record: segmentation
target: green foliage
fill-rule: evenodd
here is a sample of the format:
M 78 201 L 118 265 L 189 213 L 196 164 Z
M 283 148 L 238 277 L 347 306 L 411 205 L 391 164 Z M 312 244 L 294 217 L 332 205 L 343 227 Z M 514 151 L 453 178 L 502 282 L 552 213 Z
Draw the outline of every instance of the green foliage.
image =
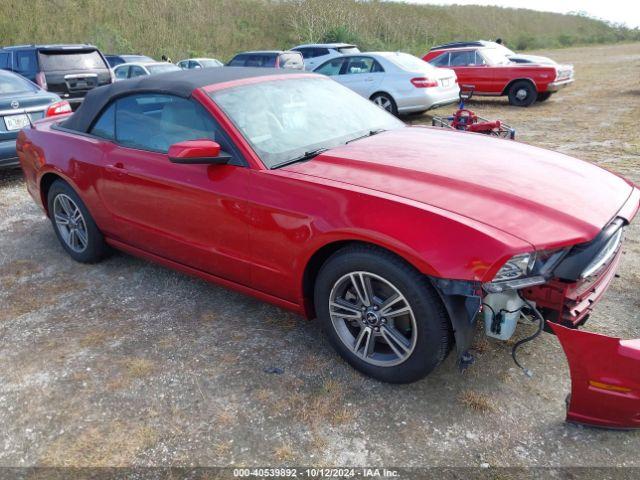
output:
M 375 0 L 135 0 L 0 0 L 0 8 L 12 15 L 0 15 L 0 38 L 5 45 L 24 43 L 89 42 L 97 45 L 107 53 L 143 53 L 158 58 L 164 53 L 175 60 L 193 55 L 215 57 L 225 61 L 238 51 L 252 49 L 288 48 L 304 42 L 337 41 L 356 44 L 367 50 L 402 50 L 422 56 L 433 44 L 455 40 L 503 38 L 508 46 L 517 50 L 579 44 L 640 40 L 640 29 L 630 29 L 580 15 L 564 15 L 520 9 L 455 5 L 451 6 L 423 5 Z
M 558 41 L 561 46 L 569 46 L 574 45 L 575 41 L 573 36 L 568 34 L 562 34 L 558 36 Z
M 359 38 L 354 32 L 350 31 L 347 27 L 343 25 L 339 25 L 331 28 L 324 34 L 321 41 L 324 43 L 342 43 L 357 44 L 361 43 Z

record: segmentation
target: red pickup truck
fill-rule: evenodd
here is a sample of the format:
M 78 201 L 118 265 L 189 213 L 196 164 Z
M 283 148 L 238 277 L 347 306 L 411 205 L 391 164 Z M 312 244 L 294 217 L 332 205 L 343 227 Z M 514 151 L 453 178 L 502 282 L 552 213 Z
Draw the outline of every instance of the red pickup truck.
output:
M 570 84 L 574 81 L 573 65 L 525 64 L 512 62 L 505 54 L 503 50 L 488 46 L 474 46 L 471 47 L 436 48 L 427 53 L 422 59 L 437 67 L 453 69 L 456 73 L 461 88 L 468 86 L 473 89 L 475 95 L 501 96 L 508 95 L 510 105 L 521 106 L 529 106 L 536 101 L 545 101 L 554 93 Z

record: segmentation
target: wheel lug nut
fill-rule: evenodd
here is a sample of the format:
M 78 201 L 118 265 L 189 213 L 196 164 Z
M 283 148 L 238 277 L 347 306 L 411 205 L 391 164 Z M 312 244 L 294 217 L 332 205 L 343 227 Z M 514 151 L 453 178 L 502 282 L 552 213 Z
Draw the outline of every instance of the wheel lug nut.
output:
M 386 324 L 387 321 L 386 318 L 382 318 L 381 321 L 382 324 Z
M 380 328 L 376 326 L 375 328 L 374 328 L 376 332 L 379 332 L 380 330 Z
M 366 311 L 366 307 L 364 306 L 362 306 L 361 309 L 361 311 L 364 311 L 362 312 Z
M 377 305 L 373 307 L 375 309 L 373 310 L 378 310 L 379 308 Z

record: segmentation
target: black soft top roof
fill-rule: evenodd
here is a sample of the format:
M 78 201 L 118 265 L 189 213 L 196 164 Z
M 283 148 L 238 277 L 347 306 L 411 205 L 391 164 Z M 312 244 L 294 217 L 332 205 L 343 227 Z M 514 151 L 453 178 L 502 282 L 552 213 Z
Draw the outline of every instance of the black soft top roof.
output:
M 299 71 L 265 68 L 231 67 L 217 67 L 213 68 L 186 70 L 140 77 L 133 79 L 117 82 L 110 85 L 95 88 L 89 91 L 79 109 L 70 117 L 61 124 L 64 128 L 82 132 L 88 132 L 94 120 L 111 101 L 117 98 L 134 93 L 152 93 L 169 94 L 185 98 L 189 98 L 194 90 L 209 85 L 247 78 L 289 74 L 294 75 L 304 73 Z

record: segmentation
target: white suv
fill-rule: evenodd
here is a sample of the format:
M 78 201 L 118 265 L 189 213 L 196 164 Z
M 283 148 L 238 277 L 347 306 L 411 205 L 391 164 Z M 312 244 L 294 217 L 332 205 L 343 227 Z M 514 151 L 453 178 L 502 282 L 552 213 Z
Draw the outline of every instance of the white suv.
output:
M 357 46 L 343 43 L 328 43 L 326 44 L 306 44 L 297 46 L 291 49 L 291 50 L 300 52 L 303 57 L 305 70 L 312 70 L 327 60 L 343 55 L 357 53 L 361 53 Z

